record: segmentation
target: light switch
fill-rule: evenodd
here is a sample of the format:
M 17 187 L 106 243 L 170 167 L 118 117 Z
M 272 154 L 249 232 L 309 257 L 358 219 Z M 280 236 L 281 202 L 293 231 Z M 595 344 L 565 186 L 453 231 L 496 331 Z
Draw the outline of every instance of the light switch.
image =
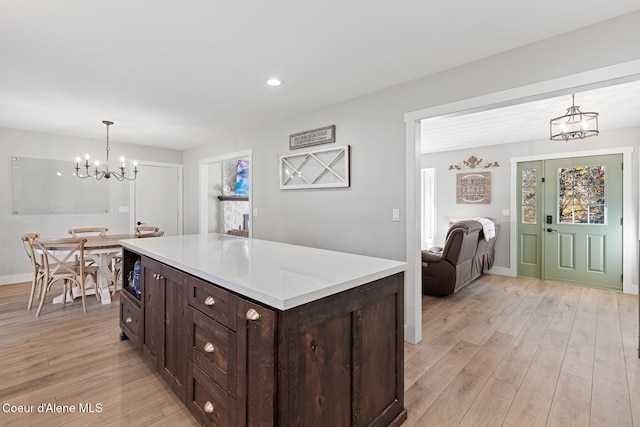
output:
M 392 221 L 397 222 L 401 221 L 400 220 L 400 209 L 396 208 L 392 209 Z
M 510 210 L 508 209 L 502 209 L 502 216 L 505 217 L 509 217 L 510 215 Z
M 129 211 L 129 206 L 119 206 L 119 213 L 128 213 Z
M 259 213 L 258 208 L 253 208 L 253 216 L 256 217 L 260 214 Z

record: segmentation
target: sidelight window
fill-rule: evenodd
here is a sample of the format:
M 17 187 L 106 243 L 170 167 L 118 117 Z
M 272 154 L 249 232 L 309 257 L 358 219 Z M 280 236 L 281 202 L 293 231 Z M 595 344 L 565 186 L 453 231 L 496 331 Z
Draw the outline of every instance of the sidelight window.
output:
M 521 209 L 522 213 L 522 224 L 537 224 L 538 188 L 537 169 L 523 169 L 521 173 L 522 203 Z

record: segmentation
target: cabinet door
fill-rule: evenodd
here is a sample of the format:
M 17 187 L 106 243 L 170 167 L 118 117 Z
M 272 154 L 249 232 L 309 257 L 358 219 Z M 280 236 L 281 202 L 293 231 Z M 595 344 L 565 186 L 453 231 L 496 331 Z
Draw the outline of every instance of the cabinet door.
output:
M 185 389 L 187 373 L 187 332 L 185 324 L 186 311 L 184 301 L 184 289 L 183 284 L 187 275 L 164 265 L 158 281 L 163 282 L 164 294 L 164 314 L 162 354 L 159 361 L 161 374 L 183 402 L 186 395 Z
M 277 351 L 276 322 L 276 313 L 266 308 L 242 299 L 238 298 L 237 320 L 238 388 L 237 393 L 238 425 L 257 426 L 276 426 L 276 355 Z
M 151 361 L 154 367 L 158 368 L 158 360 L 163 344 L 164 294 L 164 289 L 163 282 L 157 279 L 160 273 L 160 264 L 143 256 L 142 261 L 142 274 L 144 301 L 144 320 L 145 324 L 144 333 L 144 353 Z
M 144 257 L 142 263 L 144 284 L 145 306 L 145 335 L 144 350 L 145 354 L 178 396 L 184 401 L 185 397 L 186 372 L 187 348 L 185 321 L 184 289 L 183 284 L 186 274 L 150 259 Z

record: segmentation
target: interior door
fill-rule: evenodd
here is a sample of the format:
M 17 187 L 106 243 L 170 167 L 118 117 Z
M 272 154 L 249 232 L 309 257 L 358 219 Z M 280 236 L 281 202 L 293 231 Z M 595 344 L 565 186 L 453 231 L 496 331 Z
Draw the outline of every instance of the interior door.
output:
M 545 279 L 580 283 L 622 291 L 622 154 L 550 160 L 545 161 L 545 186 L 544 273 Z
M 158 226 L 167 235 L 175 235 L 182 234 L 182 221 L 181 217 L 182 203 L 182 167 L 177 165 L 138 164 L 138 178 L 134 181 L 134 219 L 135 225 L 145 224 Z

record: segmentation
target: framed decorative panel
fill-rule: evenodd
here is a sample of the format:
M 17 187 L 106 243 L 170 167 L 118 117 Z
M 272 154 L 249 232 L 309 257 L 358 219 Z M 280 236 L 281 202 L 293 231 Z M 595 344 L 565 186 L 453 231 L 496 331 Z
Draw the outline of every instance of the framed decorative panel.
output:
M 337 146 L 332 148 L 280 156 L 279 175 L 281 189 L 299 189 L 322 188 L 350 187 L 350 172 L 349 145 L 345 146 Z
M 491 172 L 471 172 L 469 173 L 460 173 L 456 175 L 456 204 L 490 204 L 491 200 Z

